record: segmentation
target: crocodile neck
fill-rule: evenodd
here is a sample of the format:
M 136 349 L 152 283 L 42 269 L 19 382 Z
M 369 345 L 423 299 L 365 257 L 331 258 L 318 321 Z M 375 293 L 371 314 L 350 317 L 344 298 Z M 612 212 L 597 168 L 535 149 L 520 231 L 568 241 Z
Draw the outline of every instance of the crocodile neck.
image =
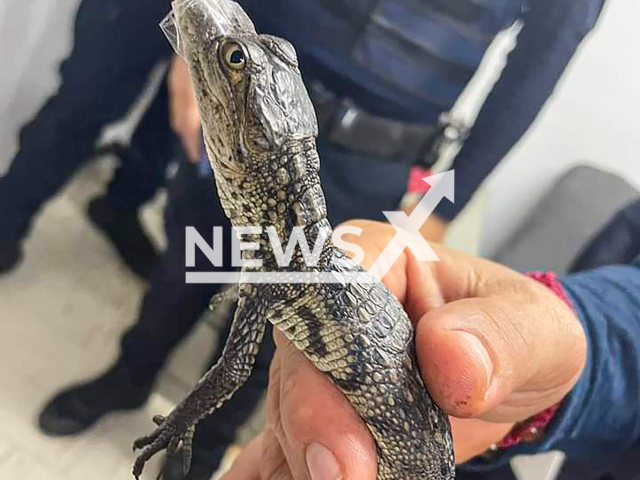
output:
M 295 231 L 301 232 L 312 252 L 319 236 L 325 240 L 322 247 L 322 257 L 326 256 L 331 244 L 331 227 L 327 218 L 326 202 L 321 186 L 319 173 L 320 163 L 315 140 L 311 138 L 288 141 L 279 151 L 258 158 L 254 157 L 247 159 L 247 163 L 256 166 L 254 177 L 260 181 L 252 181 L 251 188 L 255 190 L 255 195 L 248 195 L 241 207 L 227 212 L 234 227 L 258 226 L 262 228 L 259 251 L 243 251 L 243 259 L 261 259 L 265 268 L 282 270 L 277 265 L 268 230 L 274 228 L 284 252 Z M 299 247 L 294 258 L 296 265 L 290 268 L 306 268 L 299 257 Z M 251 241 L 258 241 L 257 236 L 253 236 Z

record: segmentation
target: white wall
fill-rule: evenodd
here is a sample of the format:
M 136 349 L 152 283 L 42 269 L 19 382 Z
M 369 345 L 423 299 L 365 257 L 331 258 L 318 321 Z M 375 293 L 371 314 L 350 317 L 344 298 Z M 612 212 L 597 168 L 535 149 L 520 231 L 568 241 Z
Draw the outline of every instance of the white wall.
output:
M 638 33 L 640 14 L 640 2 L 628 0 L 609 0 L 598 26 L 582 47 L 556 92 L 532 129 L 491 177 L 487 185 L 485 199 L 483 252 L 492 253 L 518 225 L 523 213 L 529 211 L 552 182 L 573 165 L 585 160 L 598 167 L 616 172 L 640 189 L 640 37 Z M 487 72 L 484 79 L 491 77 Z
M 70 52 L 73 20 L 79 4 L 79 0 L 1 0 L 0 6 L 0 173 L 4 170 L 17 148 L 17 135 L 20 127 L 38 111 L 44 100 L 56 90 L 59 82 L 58 73 L 59 62 Z
M 80 0 L 28 0 L 0 0 L 0 70 L 0 175 L 4 172 L 18 148 L 18 135 L 21 127 L 37 113 L 43 104 L 57 89 L 60 82 L 59 71 L 60 63 L 71 51 L 73 40 L 73 27 Z M 139 99 L 132 107 L 129 115 L 120 122 L 105 129 L 102 140 L 109 141 L 117 139 L 127 141 L 135 126 L 145 111 L 166 70 L 166 65 L 160 65 L 152 72 L 147 86 Z

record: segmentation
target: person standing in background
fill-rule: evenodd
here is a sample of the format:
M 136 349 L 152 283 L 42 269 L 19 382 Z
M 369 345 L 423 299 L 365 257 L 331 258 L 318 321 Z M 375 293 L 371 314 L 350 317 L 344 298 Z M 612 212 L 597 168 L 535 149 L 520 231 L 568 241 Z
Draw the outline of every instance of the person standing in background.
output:
M 102 128 L 124 116 L 143 90 L 153 69 L 171 57 L 171 50 L 157 26 L 170 7 L 170 0 L 83 0 L 76 16 L 73 51 L 61 66 L 61 87 L 45 104 L 35 118 L 21 130 L 19 149 L 6 174 L 0 180 L 0 274 L 10 272 L 18 265 L 22 257 L 22 245 L 34 217 L 42 206 L 58 192 L 76 171 L 92 154 Z M 132 140 L 131 146 L 123 155 L 121 165 L 104 196 L 94 199 L 89 206 L 89 217 L 113 242 L 129 267 L 141 277 L 146 278 L 157 259 L 156 251 L 139 222 L 138 211 L 141 205 L 153 197 L 160 186 L 164 184 L 166 164 L 171 156 L 171 138 L 168 123 L 167 89 L 164 83 Z

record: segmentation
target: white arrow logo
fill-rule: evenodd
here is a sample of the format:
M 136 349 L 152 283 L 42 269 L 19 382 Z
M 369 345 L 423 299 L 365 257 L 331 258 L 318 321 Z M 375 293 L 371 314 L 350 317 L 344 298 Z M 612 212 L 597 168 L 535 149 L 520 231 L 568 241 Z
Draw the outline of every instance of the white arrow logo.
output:
M 407 246 L 420 261 L 436 261 L 440 260 L 421 234 L 419 230 L 445 196 L 449 201 L 454 202 L 455 190 L 455 174 L 453 170 L 436 175 L 423 178 L 431 187 L 409 217 L 403 212 L 383 212 L 390 222 L 398 232 L 379 257 L 369 271 L 380 281 L 402 253 Z
M 237 272 L 186 272 L 186 283 L 281 283 L 285 284 L 300 283 L 368 283 L 380 281 L 407 247 L 412 251 L 419 261 L 439 261 L 439 258 L 420 233 L 420 229 L 444 197 L 454 202 L 454 170 L 422 179 L 431 187 L 409 217 L 403 212 L 382 212 L 396 229 L 397 233 L 376 261 L 368 273 L 360 273 L 337 275 L 335 271 L 321 272 L 315 270 L 298 272 L 290 270 L 276 271 L 243 270 L 241 274 Z M 339 233 L 360 235 L 363 230 L 355 227 L 339 227 L 334 232 L 333 243 L 344 250 L 346 245 L 356 249 L 345 249 L 354 253 L 356 263 L 360 263 L 364 257 L 364 250 L 359 246 L 342 241 Z M 215 252 L 199 234 L 195 229 L 187 229 L 187 243 L 194 249 L 198 245 L 211 260 Z M 243 227 L 242 231 L 238 231 L 239 237 L 249 233 L 253 234 L 262 232 L 262 227 Z M 276 244 L 272 245 L 278 257 L 283 255 L 283 247 L 278 238 Z M 320 235 L 316 240 L 314 252 L 325 244 L 327 238 Z M 243 248 L 240 244 L 236 251 L 255 250 L 255 243 L 245 243 Z M 305 250 L 300 243 L 305 262 L 311 254 L 308 243 Z M 287 246 L 286 265 L 291 259 L 293 250 Z M 189 258 L 194 258 L 195 250 L 188 250 Z M 300 239 L 300 235 L 294 235 L 294 246 Z M 269 235 L 273 242 L 277 235 Z M 222 243 L 216 239 L 214 246 Z M 238 261 L 244 261 L 241 256 Z

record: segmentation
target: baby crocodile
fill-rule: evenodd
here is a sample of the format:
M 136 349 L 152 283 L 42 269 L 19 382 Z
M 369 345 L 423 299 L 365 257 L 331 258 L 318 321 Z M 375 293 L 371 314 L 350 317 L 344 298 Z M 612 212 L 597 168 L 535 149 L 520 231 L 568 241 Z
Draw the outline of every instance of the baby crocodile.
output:
M 167 417 L 155 416 L 156 429 L 150 436 L 136 440 L 134 448 L 144 448 L 135 463 L 133 473 L 138 478 L 147 459 L 165 448 L 174 453 L 183 443 L 186 470 L 190 462 L 191 443 L 197 422 L 217 409 L 237 391 L 249 377 L 268 321 L 272 323 L 320 370 L 342 391 L 371 431 L 378 449 L 378 480 L 448 480 L 454 478 L 454 458 L 448 418 L 431 399 L 423 383 L 417 365 L 412 324 L 396 297 L 381 282 L 346 282 L 350 274 L 369 275 L 331 243 L 331 231 L 319 175 L 319 157 L 316 150 L 317 120 L 298 67 L 294 46 L 279 38 L 257 34 L 252 22 L 238 4 L 230 0 L 174 0 L 173 5 L 175 35 L 174 45 L 189 65 L 198 100 L 207 150 L 212 164 L 222 206 L 235 227 L 268 226 L 284 246 L 297 228 L 312 246 L 319 239 L 321 247 L 315 267 L 306 266 L 300 251 L 296 251 L 289 266 L 279 266 L 266 230 L 259 234 L 259 250 L 242 252 L 245 260 L 261 260 L 261 266 L 243 267 L 238 293 L 238 308 L 221 359 L 203 377 L 188 396 Z M 299 272 L 334 275 L 335 283 L 246 283 L 249 275 L 256 272 Z

